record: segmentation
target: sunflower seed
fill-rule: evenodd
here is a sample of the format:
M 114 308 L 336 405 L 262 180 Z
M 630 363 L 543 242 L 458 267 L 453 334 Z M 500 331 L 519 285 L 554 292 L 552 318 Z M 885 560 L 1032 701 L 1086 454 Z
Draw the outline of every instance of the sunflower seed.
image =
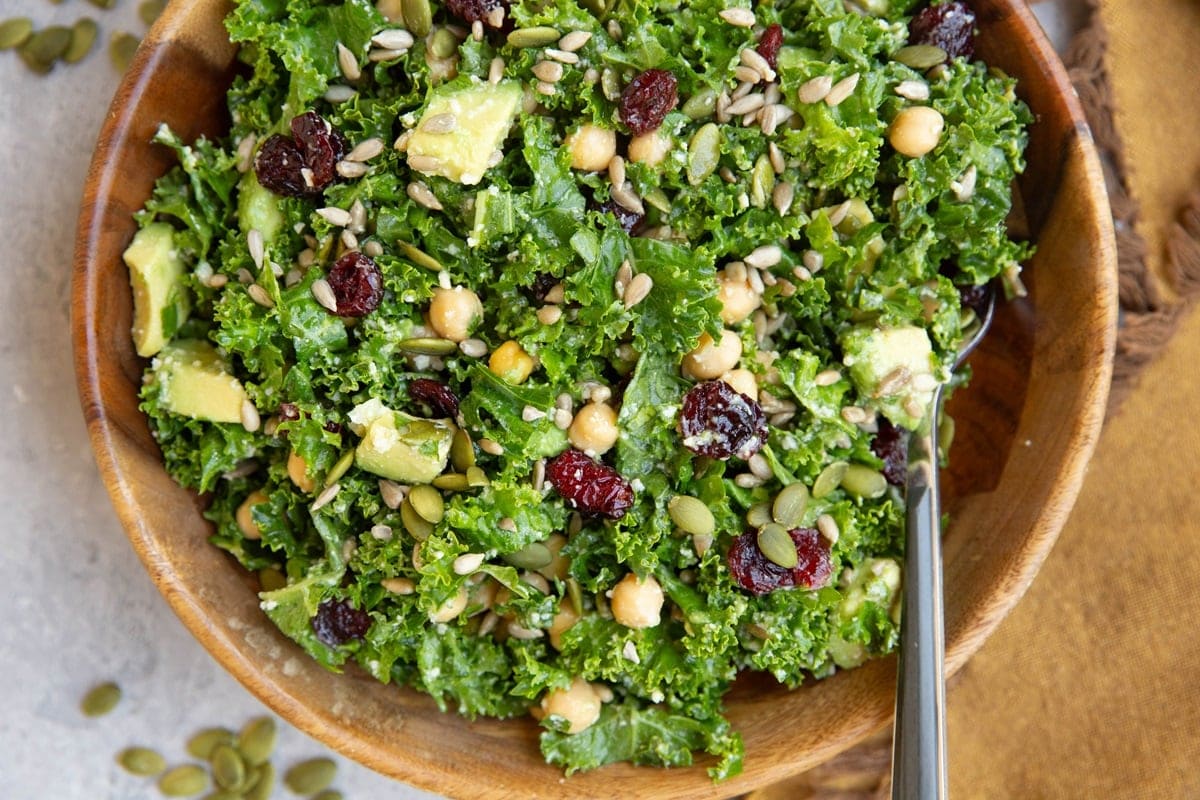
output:
M 533 74 L 541 81 L 552 84 L 562 79 L 564 72 L 563 65 L 555 61 L 539 61 L 532 69 Z
M 410 595 L 415 593 L 415 582 L 408 578 L 400 577 L 381 580 L 382 587 L 386 590 L 394 594 L 401 595 Z
M 554 84 L 543 81 L 537 81 L 535 85 L 535 91 L 544 96 L 553 96 L 557 90 Z
M 328 788 L 336 777 L 337 765 L 331 758 L 313 758 L 294 765 L 284 774 L 283 781 L 286 787 L 296 795 L 309 796 Z
M 95 686 L 85 694 L 80 703 L 80 710 L 85 716 L 93 718 L 102 716 L 112 711 L 121 700 L 122 692 L 119 686 L 111 681 Z
M 450 133 L 457 129 L 458 125 L 458 121 L 457 116 L 452 113 L 439 113 L 423 119 L 420 126 L 420 130 L 425 133 L 434 134 L 445 134 Z
M 366 162 L 376 157 L 382 153 L 384 149 L 384 143 L 379 137 L 372 137 L 361 142 L 352 149 L 350 153 L 345 156 L 345 160 L 349 162 Z
M 734 78 L 740 82 L 745 82 L 756 83 L 762 80 L 762 75 L 756 70 L 750 67 L 744 65 L 740 65 L 734 69 Z
M 316 213 L 329 224 L 336 227 L 345 227 L 351 224 L 351 216 L 347 210 L 335 207 L 326 207 L 317 209 Z
M 641 200 L 632 189 L 632 185 L 628 182 L 618 186 L 613 186 L 610 191 L 610 195 L 616 203 L 627 210 L 640 215 L 645 213 L 644 205 Z
M 410 155 L 408 158 L 408 164 L 411 169 L 425 173 L 431 173 L 435 172 L 441 168 L 441 161 L 435 157 L 423 155 Z
M 860 79 L 860 73 L 854 73 L 834 84 L 824 98 L 826 105 L 833 107 L 838 105 L 851 96 L 858 84 Z
M 740 473 L 734 479 L 735 485 L 741 488 L 755 488 L 762 485 L 763 481 L 758 477 L 750 473 Z
M 930 90 L 928 85 L 922 81 L 912 80 L 906 80 L 898 84 L 894 89 L 895 94 L 904 98 L 916 101 L 922 101 L 927 100 L 930 96 Z
M 158 782 L 159 791 L 164 795 L 170 797 L 189 797 L 203 792 L 209 785 L 208 773 L 201 766 L 188 764 L 176 767 L 163 774 Z
M 753 70 L 764 80 L 768 82 L 774 81 L 776 77 L 776 73 L 763 56 L 754 49 L 749 47 L 743 49 L 740 53 L 740 59 L 742 64 Z
M 311 292 L 315 300 L 323 307 L 332 313 L 336 314 L 338 310 L 338 304 L 336 296 L 326 278 L 318 278 L 313 283 L 311 287 Z
M 833 517 L 828 514 L 821 514 L 817 519 L 816 526 L 820 534 L 832 545 L 838 541 L 840 534 L 839 527 Z
M 459 348 L 461 352 L 469 357 L 477 358 L 481 358 L 487 355 L 487 346 L 485 342 L 479 339 L 470 338 L 459 343 Z
M 718 16 L 727 23 L 733 26 L 738 27 L 749 28 L 755 26 L 756 18 L 754 12 L 746 8 L 735 7 L 724 9 L 718 13 Z
M 730 116 L 738 116 L 752 112 L 756 112 L 763 107 L 765 100 L 764 96 L 760 94 L 748 94 L 733 101 L 726 110 Z
M 585 31 L 578 30 L 569 32 L 560 39 L 558 43 L 558 48 L 563 51 L 568 52 L 576 52 L 586 45 L 592 39 L 592 33 Z
M 749 266 L 761 269 L 766 269 L 775 266 L 780 263 L 782 256 L 782 249 L 777 245 L 765 245 L 757 248 L 744 258 L 744 263 Z
M 403 485 L 387 479 L 382 479 L 378 481 L 378 486 L 382 500 L 387 507 L 393 510 L 399 509 L 406 496 L 407 490 Z
M 626 288 L 623 295 L 623 300 L 624 308 L 627 310 L 635 306 L 644 300 L 649 294 L 653 287 L 653 281 L 650 275 L 644 273 L 640 273 L 634 276 Z
M 575 65 L 579 63 L 580 59 L 576 53 L 552 48 L 547 48 L 542 52 L 545 57 L 564 64 L 571 65 Z
M 438 211 L 443 210 L 442 204 L 425 183 L 418 181 L 409 183 L 406 189 L 407 194 L 413 201 L 430 210 Z
M 509 622 L 507 627 L 509 635 L 513 638 L 520 640 L 531 640 L 541 638 L 545 635 L 544 631 L 540 629 L 530 629 L 520 625 L 515 622 Z
M 274 308 L 274 302 L 264 288 L 260 285 L 256 283 L 251 283 L 248 287 L 247 292 L 252 301 L 261 306 L 267 308 Z
M 267 761 L 275 747 L 277 728 L 274 719 L 269 717 L 259 717 L 247 723 L 239 733 L 237 741 L 237 748 L 247 765 L 257 766 Z
M 321 491 L 314 501 L 310 508 L 311 512 L 316 512 L 327 505 L 334 500 L 340 491 L 340 485 L 337 483 L 333 483 Z
M 794 186 L 789 182 L 780 182 L 776 186 L 772 194 L 772 202 L 778 214 L 782 215 L 786 215 L 790 209 L 794 200 Z
M 339 42 L 336 45 L 336 51 L 339 68 L 348 81 L 356 81 L 360 79 L 362 75 L 357 57 L 343 43 Z
M 881 397 L 895 394 L 910 382 L 912 377 L 911 371 L 906 366 L 899 366 L 892 370 L 880 381 L 872 395 L 875 397 Z
M 489 454 L 496 456 L 500 456 L 504 454 L 504 449 L 500 444 L 489 438 L 480 438 L 477 443 L 480 449 Z
M 145 747 L 131 747 L 123 750 L 117 756 L 117 763 L 125 770 L 131 774 L 142 777 L 149 777 L 161 774 L 166 768 L 166 762 L 162 755 L 156 751 Z
M 368 171 L 368 166 L 361 163 L 343 160 L 336 163 L 336 171 L 341 177 L 352 180 L 364 176 Z
M 768 560 L 777 565 L 786 569 L 794 569 L 798 563 L 798 554 L 795 543 L 784 526 L 777 523 L 769 523 L 758 530 L 756 539 L 759 549 Z
M 28 17 L 17 17 L 0 22 L 0 51 L 20 47 L 33 35 L 33 23 Z
M 975 166 L 971 164 L 960 178 L 956 181 L 951 182 L 951 187 L 955 194 L 957 200 L 961 202 L 968 202 L 973 196 L 975 191 L 977 180 L 977 170 Z
M 452 567 L 456 575 L 468 575 L 477 571 L 485 559 L 484 553 L 466 553 L 455 558 Z
M 383 31 L 373 36 L 371 42 L 379 48 L 390 50 L 407 50 L 412 47 L 415 41 L 413 35 L 407 30 L 397 28 Z
M 850 212 L 852 207 L 852 202 L 847 200 L 827 212 L 828 220 L 831 226 L 835 228 L 841 224 L 846 219 Z
M 851 405 L 842 408 L 840 414 L 844 420 L 852 424 L 860 424 L 866 421 L 868 417 L 867 413 L 863 408 Z

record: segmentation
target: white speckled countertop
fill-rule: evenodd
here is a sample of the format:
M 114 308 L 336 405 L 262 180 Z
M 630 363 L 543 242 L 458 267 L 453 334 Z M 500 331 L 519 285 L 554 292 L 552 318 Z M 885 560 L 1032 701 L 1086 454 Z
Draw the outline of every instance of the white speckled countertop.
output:
M 185 760 L 184 739 L 202 727 L 219 724 L 235 726 L 267 710 L 223 671 L 182 626 L 154 587 L 121 530 L 95 468 L 75 390 L 68 322 L 75 219 L 93 143 L 119 77 L 103 49 L 115 30 L 141 31 L 134 0 L 121 0 L 108 12 L 76 0 L 58 5 L 32 0 L 0 0 L 0 20 L 23 12 L 42 25 L 91 15 L 102 27 L 96 50 L 79 65 L 59 67 L 45 78 L 32 75 L 12 52 L 0 52 L 0 211 L 5 230 L 0 245 L 0 483 L 0 709 L 0 796 L 10 800 L 57 800 L 160 797 L 149 781 L 128 776 L 115 765 L 113 755 L 125 745 L 142 744 L 160 749 L 171 763 Z M 410 800 L 432 797 L 339 757 L 338 787 L 349 798 Z M 93 684 L 110 678 L 121 683 L 125 697 L 114 713 L 95 721 L 78 712 L 79 697 Z M 276 763 L 281 767 L 328 751 L 323 745 L 283 724 Z M 1039 5 L 1039 14 L 1055 16 L 1052 2 Z

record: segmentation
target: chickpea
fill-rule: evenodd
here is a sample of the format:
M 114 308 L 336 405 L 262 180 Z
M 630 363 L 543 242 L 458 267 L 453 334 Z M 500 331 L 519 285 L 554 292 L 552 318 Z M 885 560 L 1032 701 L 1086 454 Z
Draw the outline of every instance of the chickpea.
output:
M 660 131 L 656 130 L 648 133 L 636 136 L 631 139 L 628 146 L 628 157 L 631 162 L 644 163 L 650 166 L 656 166 L 664 160 L 672 147 L 672 140 Z
M 536 571 L 548 579 L 566 580 L 571 560 L 560 552 L 567 541 L 567 537 L 559 533 L 554 533 L 544 543 L 553 556 L 549 564 Z
M 737 334 L 729 330 L 723 330 L 719 345 L 706 333 L 702 334 L 697 347 L 683 359 L 682 370 L 685 376 L 699 380 L 715 379 L 727 371 L 735 368 L 742 353 L 742 343 Z
M 287 473 L 294 484 L 304 493 L 312 493 L 316 487 L 316 483 L 308 474 L 308 466 L 304 458 L 294 451 L 290 451 L 287 463 Z
M 888 128 L 888 139 L 894 149 L 903 155 L 915 158 L 923 156 L 935 148 L 939 142 L 944 126 L 944 120 L 941 114 L 933 108 L 924 106 L 914 106 L 901 110 Z
M 762 305 L 762 296 L 752 288 L 748 276 L 738 280 L 730 275 L 728 270 L 723 270 L 718 275 L 718 299 L 722 302 L 721 319 L 727 324 L 735 324 L 744 320 Z
M 489 369 L 495 374 L 514 385 L 523 383 L 532 373 L 534 366 L 533 358 L 514 340 L 508 340 L 492 353 L 489 360 Z
M 617 412 L 610 406 L 604 403 L 591 402 L 578 409 L 568 431 L 569 440 L 574 447 L 592 456 L 598 456 L 608 451 L 618 441 Z
M 600 171 L 606 169 L 616 152 L 616 131 L 589 124 L 584 124 L 564 141 L 570 151 L 572 168 L 585 171 Z
M 238 508 L 235 515 L 236 522 L 246 539 L 257 540 L 261 538 L 261 534 L 258 524 L 253 520 L 252 507 L 268 502 L 269 498 L 263 490 L 259 489 L 250 493 Z
M 757 377 L 749 370 L 740 368 L 725 372 L 719 377 L 736 391 L 754 400 L 758 400 L 758 386 Z
M 577 734 L 587 729 L 599 718 L 602 705 L 600 697 L 592 685 L 580 677 L 576 677 L 569 688 L 552 690 L 543 696 L 540 705 L 544 715 L 555 715 L 564 718 L 568 724 L 567 733 Z
M 573 626 L 581 618 L 576 612 L 573 604 L 568 600 L 564 600 L 553 620 L 548 630 L 550 643 L 557 650 L 562 651 L 562 634 Z
M 469 600 L 469 590 L 465 583 L 460 585 L 457 593 L 449 598 L 429 614 L 430 621 L 434 623 L 446 623 L 458 617 L 466 608 Z
M 455 342 L 460 342 L 468 338 L 472 329 L 483 317 L 483 306 L 475 292 L 460 286 L 451 289 L 435 288 L 429 311 L 429 321 L 431 326 L 438 335 Z
M 659 624 L 664 600 L 664 593 L 658 581 L 651 575 L 640 581 L 634 573 L 629 573 L 612 589 L 611 608 L 615 620 L 624 626 L 636 629 L 653 627 Z

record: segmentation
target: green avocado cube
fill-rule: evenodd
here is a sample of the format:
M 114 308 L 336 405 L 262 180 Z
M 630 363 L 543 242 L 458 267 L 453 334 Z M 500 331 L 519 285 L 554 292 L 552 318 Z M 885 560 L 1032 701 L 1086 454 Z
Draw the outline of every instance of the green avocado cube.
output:
M 444 86 L 435 90 L 407 145 L 409 166 L 427 175 L 437 175 L 465 185 L 476 185 L 494 162 L 493 154 L 500 150 L 521 104 L 523 91 L 517 82 L 503 82 L 498 84 L 480 83 L 464 87 Z
M 184 264 L 174 246 L 174 229 L 167 223 L 155 222 L 139 230 L 123 254 L 123 258 L 129 270 L 134 306 L 132 334 L 137 354 L 143 357 L 150 357 L 158 353 L 185 322 L 190 312 L 189 296 L 183 282 Z
M 938 382 L 935 371 L 937 365 L 927 332 L 921 327 L 907 326 L 885 329 L 868 326 L 857 326 L 842 336 L 843 362 L 848 368 L 851 379 L 862 396 L 895 424 L 914 430 L 920 423 L 932 399 Z
M 175 414 L 201 420 L 223 423 L 241 422 L 243 406 L 248 397 L 240 381 L 231 374 L 225 361 L 211 344 L 202 340 L 184 339 L 166 344 L 151 364 L 160 390 L 160 402 L 163 408 Z
M 449 420 L 419 418 L 386 408 L 377 400 L 370 400 L 355 408 L 350 415 L 350 428 L 362 437 L 355 453 L 355 462 L 358 467 L 373 474 L 402 483 L 417 484 L 428 484 L 445 470 L 455 429 Z

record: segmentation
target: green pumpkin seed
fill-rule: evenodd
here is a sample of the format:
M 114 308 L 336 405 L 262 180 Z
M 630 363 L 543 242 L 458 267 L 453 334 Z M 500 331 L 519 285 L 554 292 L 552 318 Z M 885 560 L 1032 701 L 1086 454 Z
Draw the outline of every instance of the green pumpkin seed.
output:
M 782 525 L 775 523 L 769 523 L 759 530 L 757 536 L 757 543 L 760 550 L 766 558 L 775 564 L 786 569 L 791 569 L 796 567 L 798 563 L 798 555 L 795 544 L 788 532 Z
M 218 789 L 202 797 L 201 800 L 243 800 L 243 796 L 240 792 L 227 791 L 222 789 Z
M 138 7 L 138 14 L 140 19 L 147 27 L 152 26 L 165 9 L 166 5 L 166 0 L 144 0 Z
M 809 491 L 804 484 L 797 482 L 786 486 L 775 498 L 772 509 L 773 520 L 787 529 L 798 527 L 803 517 L 809 501 Z
M 855 496 L 871 499 L 881 497 L 887 491 L 887 481 L 879 471 L 863 465 L 852 464 L 847 467 L 840 485 Z
M 408 501 L 414 510 L 422 518 L 433 525 L 440 523 L 444 516 L 444 501 L 441 493 L 431 486 L 425 485 L 413 486 L 408 496 Z
M 246 776 L 245 764 L 238 752 L 228 744 L 218 744 L 212 751 L 210 761 L 213 778 L 216 784 L 221 788 L 231 790 L 243 784 Z
M 344 800 L 342 793 L 335 790 L 325 790 L 314 796 L 311 800 Z
M 668 513 L 674 523 L 678 528 L 686 533 L 696 535 L 711 535 L 715 529 L 715 519 L 709 507 L 700 499 L 684 495 L 677 495 L 668 502 Z
M 429 0 L 402 0 L 402 10 L 405 26 L 415 37 L 425 37 L 432 28 L 432 9 Z
M 238 736 L 237 743 L 237 748 L 246 764 L 252 766 L 257 766 L 266 762 L 274 749 L 277 733 L 276 723 L 272 717 L 261 717 L 252 720 L 243 727 Z
M 825 497 L 840 486 L 849 465 L 846 461 L 835 461 L 826 466 L 818 476 L 813 485 L 812 498 L 819 499 Z
M 567 578 L 567 588 L 568 596 L 577 615 L 582 616 L 584 612 L 583 595 L 582 587 L 576 579 L 572 578 Z
M 692 120 L 706 119 L 714 114 L 717 96 L 715 90 L 709 88 L 692 95 L 682 106 L 682 112 Z
M 141 40 L 134 35 L 124 32 L 117 32 L 112 35 L 109 45 L 109 55 L 114 66 L 118 71 L 125 72 L 131 64 Z
M 776 174 L 767 154 L 762 154 L 757 160 L 751 175 L 750 186 L 750 201 L 753 206 L 760 209 L 766 208 L 771 201 L 776 181 Z
M 345 452 L 331 468 L 324 481 L 324 487 L 327 488 L 340 480 L 354 463 L 355 451 L 351 449 Z
M 929 45 L 910 45 L 898 50 L 893 57 L 896 61 L 917 70 L 925 70 L 945 62 L 947 58 L 947 52 L 938 47 Z
M 141 777 L 150 777 L 158 775 L 166 769 L 166 762 L 162 755 L 153 749 L 142 747 L 129 747 L 119 753 L 116 760 L 121 767 L 131 774 Z
M 507 37 L 507 43 L 514 48 L 527 48 L 542 47 L 557 42 L 561 35 L 559 31 L 552 27 L 539 26 L 513 30 Z
M 258 575 L 261 592 L 271 592 L 286 588 L 287 584 L 287 579 L 283 572 L 277 568 L 271 567 L 266 567 L 258 570 Z
M 55 63 L 66 51 L 70 44 L 72 36 L 71 30 L 63 26 L 50 26 L 34 34 L 18 50 L 21 58 L 30 69 L 41 74 L 49 72 Z
M 106 10 L 113 8 L 117 0 L 88 0 L 94 6 L 101 9 Z
M 649 205 L 657 209 L 665 214 L 671 212 L 672 206 L 670 199 L 662 189 L 656 187 L 645 194 L 643 200 Z
M 467 469 L 466 474 L 467 481 L 470 488 L 481 488 L 490 485 L 490 480 L 484 471 L 479 466 L 472 466 Z
M 615 102 L 619 99 L 622 93 L 622 89 L 619 77 L 615 71 L 610 68 L 604 68 L 601 73 L 601 87 L 603 93 L 608 100 Z
M 405 528 L 412 537 L 420 543 L 426 540 L 433 534 L 434 526 L 417 513 L 407 498 L 402 503 L 399 510 L 402 522 Z
M 543 542 L 533 542 L 516 551 L 502 556 L 503 560 L 510 565 L 520 569 L 537 570 L 547 566 L 552 562 L 553 556 L 550 550 Z
M 0 50 L 5 50 L 20 47 L 32 36 L 33 28 L 32 20 L 25 17 L 17 17 L 0 22 Z
M 275 778 L 274 766 L 270 761 L 260 765 L 255 771 L 252 782 L 244 794 L 244 800 L 268 800 L 274 788 Z
M 76 63 L 84 58 L 91 50 L 97 37 L 98 27 L 95 21 L 87 17 L 83 17 L 76 22 L 72 30 L 71 42 L 62 57 L 63 61 L 67 63 Z
M 186 750 L 191 756 L 208 761 L 217 746 L 223 744 L 233 744 L 236 740 L 235 735 L 228 729 L 219 727 L 201 730 L 190 738 L 186 744 Z
M 445 473 L 434 478 L 431 484 L 438 489 L 454 492 L 461 492 L 466 491 L 471 487 L 468 479 L 466 475 L 461 473 Z
M 311 795 L 326 789 L 332 783 L 336 776 L 337 766 L 335 762 L 328 758 L 315 758 L 293 765 L 284 775 L 283 782 L 293 793 L 300 795 Z
M 80 710 L 87 717 L 97 717 L 102 716 L 112 711 L 122 699 L 122 691 L 116 683 L 107 682 L 94 687 L 85 694 L 80 703 Z
M 435 356 L 445 356 L 457 351 L 457 345 L 452 341 L 445 339 L 422 337 L 418 338 L 411 338 L 400 341 L 397 346 L 400 350 L 413 354 Z
M 755 504 L 748 509 L 746 517 L 747 523 L 752 527 L 759 528 L 773 521 L 771 504 L 763 502 Z
M 610 0 L 581 0 L 581 5 L 596 16 L 601 17 L 605 15 L 610 8 Z
M 697 186 L 716 170 L 719 161 L 722 138 L 721 129 L 714 123 L 707 123 L 698 130 L 693 135 L 688 145 L 688 156 L 687 175 L 690 185 Z
M 411 244 L 401 240 L 396 242 L 403 255 L 416 265 L 434 271 L 442 271 L 445 267 L 435 258 Z
M 434 56 L 440 59 L 444 59 L 449 58 L 457 52 L 459 47 L 459 40 L 451 31 L 445 28 L 438 28 L 432 35 L 430 40 L 429 47 Z
M 209 788 L 209 779 L 208 774 L 201 766 L 191 764 L 176 767 L 163 774 L 158 782 L 158 787 L 161 793 L 168 797 L 189 797 L 200 794 Z
M 955 422 L 953 418 L 948 415 L 944 415 L 939 424 L 937 433 L 939 450 L 945 455 L 949 453 L 954 440 L 955 432 Z
M 469 434 L 461 428 L 456 430 L 452 442 L 450 452 L 450 461 L 456 470 L 463 472 L 476 465 L 476 453 Z

